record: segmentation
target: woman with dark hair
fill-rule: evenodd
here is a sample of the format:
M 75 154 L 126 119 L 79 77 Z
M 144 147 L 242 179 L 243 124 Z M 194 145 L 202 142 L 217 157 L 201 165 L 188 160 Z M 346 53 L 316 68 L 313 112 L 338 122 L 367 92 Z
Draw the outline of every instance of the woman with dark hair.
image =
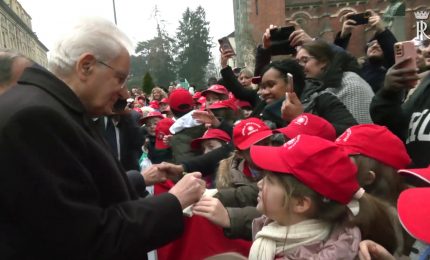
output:
M 297 54 L 296 58 L 300 65 L 303 66 L 306 78 L 319 80 L 323 82 L 324 88 L 337 96 L 341 102 L 343 102 L 347 108 L 359 123 L 372 123 L 369 111 L 371 101 L 374 95 L 372 88 L 367 82 L 354 72 L 357 69 L 355 60 L 350 55 L 345 52 L 335 52 L 332 46 L 322 40 L 317 40 L 303 44 Z
M 316 81 L 306 79 L 302 68 L 295 60 L 289 59 L 281 61 L 275 61 L 263 68 L 262 75 L 267 72 L 266 79 L 270 78 L 270 82 L 262 82 L 259 86 L 258 92 L 238 86 L 237 81 L 228 81 L 227 79 L 232 78 L 232 70 L 227 64 L 228 59 L 233 55 L 228 51 L 222 51 L 221 65 L 225 67 L 220 71 L 223 76 L 225 86 L 239 99 L 248 101 L 253 106 L 253 112 L 250 116 L 260 117 L 264 120 L 269 120 L 275 123 L 278 128 L 286 125 L 286 120 L 282 118 L 281 109 L 287 90 L 288 81 L 287 80 L 287 72 L 293 76 L 294 86 L 294 91 L 304 106 L 302 111 L 313 113 L 323 117 L 335 126 L 338 136 L 349 127 L 357 123 L 349 112 L 341 102 L 333 95 L 326 93 L 319 95 L 318 91 L 322 91 L 322 84 Z M 289 122 L 293 119 L 289 117 Z M 302 95 L 303 91 L 307 94 Z
M 258 93 L 263 100 L 268 104 L 262 114 L 272 112 L 271 107 L 277 104 L 282 104 L 288 90 L 289 99 L 295 98 L 294 104 L 289 100 L 290 105 L 287 111 L 282 111 L 284 120 L 290 121 L 300 114 L 304 112 L 312 113 L 324 118 L 331 123 L 335 128 L 338 136 L 349 127 L 358 123 L 346 108 L 344 104 L 333 94 L 327 91 L 323 91 L 323 85 L 317 81 L 307 80 L 301 66 L 295 60 L 291 60 L 275 61 L 266 66 L 262 71 L 262 79 L 260 84 Z M 293 89 L 287 89 L 291 88 L 287 73 L 293 74 Z M 284 115 L 288 112 L 289 116 Z M 279 111 L 281 110 L 281 106 L 279 106 Z M 293 112 L 289 109 L 292 108 Z

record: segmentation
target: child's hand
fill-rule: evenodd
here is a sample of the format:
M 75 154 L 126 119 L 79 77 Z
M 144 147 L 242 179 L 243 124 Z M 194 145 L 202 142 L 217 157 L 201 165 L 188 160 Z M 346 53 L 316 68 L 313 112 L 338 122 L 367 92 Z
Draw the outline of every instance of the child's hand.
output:
M 208 128 L 210 127 L 217 128 L 221 123 L 210 110 L 206 111 L 194 111 L 192 115 L 192 118 L 203 124 Z
M 194 206 L 193 209 L 193 214 L 201 216 L 206 218 L 213 223 L 224 228 L 229 228 L 231 224 L 229 216 L 227 210 L 217 198 L 203 196 Z
M 395 258 L 383 247 L 375 242 L 371 240 L 364 240 L 360 242 L 359 247 L 359 259 L 362 260 L 395 260 Z

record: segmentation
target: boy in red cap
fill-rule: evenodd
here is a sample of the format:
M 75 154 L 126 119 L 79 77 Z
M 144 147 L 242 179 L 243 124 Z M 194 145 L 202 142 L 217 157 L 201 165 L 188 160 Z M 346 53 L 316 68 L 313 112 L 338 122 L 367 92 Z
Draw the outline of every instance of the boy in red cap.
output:
M 223 86 L 218 84 L 216 84 L 209 87 L 200 94 L 206 98 L 206 106 L 208 106 L 215 102 L 228 99 L 229 97 L 229 93 L 227 89 Z
M 191 147 L 196 150 L 202 150 L 204 155 L 205 154 L 218 148 L 230 142 L 231 140 L 230 135 L 221 129 L 211 128 L 206 131 L 202 137 L 195 139 L 191 142 Z
M 216 187 L 219 189 L 230 187 L 234 187 L 237 185 L 242 185 L 246 183 L 254 182 L 260 178 L 260 169 L 254 165 L 250 159 L 249 153 L 249 149 L 253 144 L 268 145 L 272 144 L 271 143 L 270 137 L 274 134 L 264 122 L 257 118 L 249 118 L 239 122 L 233 129 L 233 143 L 236 149 L 235 153 L 230 157 L 221 161 L 217 174 L 216 181 Z
M 194 106 L 193 96 L 185 89 L 180 88 L 171 92 L 169 98 L 169 106 L 176 120 L 174 124 L 171 126 L 170 131 L 173 135 L 170 140 L 172 150 L 173 160 L 175 162 L 179 162 L 190 159 L 196 155 L 195 151 L 192 150 L 190 146 L 191 141 L 202 136 L 206 129 L 203 125 L 192 118 L 192 113 Z
M 169 106 L 168 99 L 169 98 L 164 98 L 158 103 L 159 107 L 158 110 L 163 113 L 168 107 Z

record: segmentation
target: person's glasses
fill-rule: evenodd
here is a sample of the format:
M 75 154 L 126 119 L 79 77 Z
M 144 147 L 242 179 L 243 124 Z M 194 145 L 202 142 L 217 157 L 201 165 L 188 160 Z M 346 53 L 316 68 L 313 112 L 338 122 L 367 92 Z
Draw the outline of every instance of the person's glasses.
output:
M 130 75 L 124 73 L 103 62 L 101 61 L 96 61 L 100 64 L 101 64 L 115 72 L 116 76 L 118 79 L 122 89 L 123 88 L 124 88 L 127 82 L 130 77 Z
M 303 56 L 298 59 L 296 59 L 299 64 L 299 65 L 304 66 L 312 59 L 316 58 L 312 56 Z

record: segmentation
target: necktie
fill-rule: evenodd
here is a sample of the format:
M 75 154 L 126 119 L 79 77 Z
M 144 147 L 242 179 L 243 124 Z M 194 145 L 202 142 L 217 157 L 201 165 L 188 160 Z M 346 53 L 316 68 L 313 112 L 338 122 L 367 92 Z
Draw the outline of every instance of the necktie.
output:
M 107 141 L 111 148 L 113 153 L 114 153 L 115 158 L 118 158 L 118 152 L 117 139 L 116 134 L 115 127 L 111 118 L 109 116 L 107 119 L 106 129 L 105 133 Z

